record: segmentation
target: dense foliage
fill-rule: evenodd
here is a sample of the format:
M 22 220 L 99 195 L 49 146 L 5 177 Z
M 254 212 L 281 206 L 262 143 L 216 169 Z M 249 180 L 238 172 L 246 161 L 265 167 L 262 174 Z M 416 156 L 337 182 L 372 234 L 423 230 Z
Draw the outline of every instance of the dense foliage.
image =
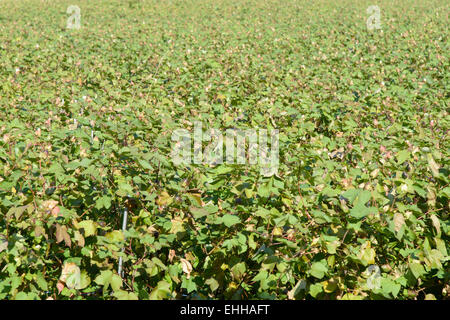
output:
M 448 24 L 449 3 L 444 0 L 359 1 L 191 0 L 71 1 L 1 0 L 0 13 L 0 299 L 313 299 L 444 299 L 449 297 L 449 134 L 448 95 L 449 71 Z M 170 158 L 172 132 L 179 128 L 192 129 L 193 121 L 202 121 L 204 128 L 279 129 L 280 167 L 277 176 L 262 177 L 256 165 L 175 166 Z M 78 5 L 81 10 L 81 29 L 66 29 L 68 5 Z M 368 5 L 380 6 L 382 29 L 367 30 Z M 120 231 L 123 208 L 129 209 L 127 232 Z M 118 257 L 123 257 L 123 278 L 117 273 Z

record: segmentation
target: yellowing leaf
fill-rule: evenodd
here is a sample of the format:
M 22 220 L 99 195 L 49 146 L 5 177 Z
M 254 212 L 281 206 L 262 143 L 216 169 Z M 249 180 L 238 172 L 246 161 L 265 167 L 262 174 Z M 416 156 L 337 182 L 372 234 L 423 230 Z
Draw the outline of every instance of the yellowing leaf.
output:
M 173 202 L 173 198 L 165 191 L 163 191 L 156 202 L 159 206 L 168 206 Z
M 429 293 L 430 294 L 426 294 L 425 299 L 426 300 L 437 300 L 435 296 L 433 294 Z
M 170 230 L 169 233 L 175 234 L 186 231 L 185 230 L 185 228 L 183 226 L 183 220 L 179 217 L 175 217 L 175 218 L 171 220 L 171 225 L 172 225 Z
M 77 241 L 78 245 L 78 246 L 83 247 L 84 247 L 85 243 L 85 239 L 84 238 L 79 231 L 76 230 L 74 233 L 74 240 Z
M 273 230 L 273 235 L 276 236 L 282 236 L 283 232 L 283 230 L 279 227 L 275 227 Z
M 372 246 L 371 245 L 369 241 L 366 241 L 361 247 L 358 257 L 364 266 L 365 266 L 376 263 L 375 262 L 375 256 L 376 254 L 374 249 L 370 247 Z
M 97 227 L 97 223 L 91 220 L 84 220 L 79 223 L 78 223 L 77 227 L 84 230 L 84 236 L 87 237 L 91 236 L 96 234 Z
M 434 176 L 438 176 L 439 174 L 439 168 L 440 168 L 438 164 L 436 163 L 431 154 L 427 154 L 427 158 L 429 167 L 432 172 Z
M 6 238 L 2 235 L 0 235 L 0 253 L 8 248 L 8 242 Z
M 440 222 L 436 215 L 432 214 L 431 216 L 430 214 L 430 218 L 434 227 L 435 227 L 437 234 L 440 235 L 441 233 Z
M 331 279 L 330 280 L 322 282 L 322 284 L 324 292 L 328 293 L 332 293 L 333 292 L 337 289 L 337 284 L 335 280 Z
M 402 229 L 400 228 L 405 224 L 404 215 L 403 217 L 402 213 L 396 212 L 394 215 L 394 223 L 395 231 L 398 232 Z
M 124 235 L 122 231 L 118 230 L 114 230 L 110 232 L 108 232 L 105 236 L 106 238 L 112 242 L 119 242 L 124 241 Z

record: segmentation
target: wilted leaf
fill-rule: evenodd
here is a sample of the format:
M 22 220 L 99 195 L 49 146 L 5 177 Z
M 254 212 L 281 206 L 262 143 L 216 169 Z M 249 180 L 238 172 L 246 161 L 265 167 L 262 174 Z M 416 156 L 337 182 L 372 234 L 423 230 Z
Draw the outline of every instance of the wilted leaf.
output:
M 68 234 L 66 226 L 61 226 L 60 224 L 56 224 L 56 232 L 55 234 L 57 243 L 58 243 L 64 240 L 65 244 L 70 247 L 71 245 L 71 240 L 69 234 Z
M 395 231 L 398 232 L 399 232 L 401 228 L 405 223 L 404 217 L 401 213 L 397 212 L 394 215 L 394 221 Z
M 440 221 L 439 220 L 436 215 L 432 214 L 431 213 L 430 218 L 431 220 L 433 225 L 435 228 L 438 235 L 442 234 L 441 233 Z
M 189 280 L 190 276 L 190 275 L 193 269 L 191 263 L 187 260 L 183 258 L 180 258 L 181 263 L 183 272 L 187 274 L 187 277 Z
M 66 262 L 63 266 L 59 280 L 58 286 L 58 290 L 61 291 L 65 284 L 69 289 L 80 289 L 81 287 L 81 271 L 80 269 L 75 263 L 71 262 Z

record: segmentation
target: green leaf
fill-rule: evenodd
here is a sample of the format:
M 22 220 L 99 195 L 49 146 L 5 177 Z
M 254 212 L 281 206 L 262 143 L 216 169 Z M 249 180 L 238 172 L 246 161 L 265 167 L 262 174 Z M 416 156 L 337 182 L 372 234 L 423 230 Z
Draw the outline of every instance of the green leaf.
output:
M 164 280 L 160 280 L 162 281 L 159 281 L 156 287 L 154 288 L 149 297 L 150 300 L 155 300 L 170 299 L 172 296 L 169 283 Z
M 87 272 L 84 269 L 82 272 L 81 270 L 80 283 L 80 284 L 78 288 L 79 289 L 81 290 L 86 288 L 90 285 L 91 281 L 90 277 L 89 277 Z
M 322 292 L 323 292 L 323 287 L 321 283 L 317 283 L 317 284 L 310 285 L 309 290 L 310 295 L 315 298 L 318 297 L 316 296 Z
M 407 160 L 409 159 L 410 152 L 407 150 L 403 150 L 399 152 L 398 151 L 397 158 L 397 162 L 399 165 L 403 163 Z
M 106 208 L 104 209 L 109 209 L 111 206 L 111 197 L 105 196 L 104 196 L 97 199 L 96 204 L 96 208 L 99 209 Z
M 48 285 L 47 282 L 44 277 L 42 273 L 38 273 L 36 277 L 36 282 L 41 289 L 45 291 L 49 290 L 48 289 Z
M 317 210 L 313 210 L 312 213 L 313 217 L 314 215 L 314 219 L 317 223 L 321 224 L 325 223 L 330 222 L 332 221 L 331 217 L 330 217 L 326 214 L 321 211 Z
M 230 227 L 241 222 L 240 218 L 235 215 L 227 214 L 223 216 L 222 215 L 221 220 L 220 218 L 221 223 L 225 224 L 225 226 Z
M 113 273 L 111 270 L 102 270 L 100 274 L 101 275 L 98 275 L 94 281 L 97 284 L 105 286 L 105 288 L 107 288 L 111 282 Z
M 244 262 L 240 262 L 233 266 L 230 271 L 233 277 L 236 281 L 240 281 L 243 275 L 245 274 L 246 270 L 246 266 Z
M 122 285 L 122 280 L 120 276 L 116 274 L 115 274 L 110 270 L 104 270 L 99 274 L 94 281 L 98 284 L 104 286 L 104 290 L 108 290 L 107 289 L 110 285 L 112 289 L 114 292 L 119 291 Z
M 213 278 L 210 278 L 205 281 L 205 284 L 209 285 L 211 290 L 212 291 L 214 292 L 215 291 L 219 288 L 219 284 L 217 280 Z
M 414 276 L 415 277 L 418 279 L 419 278 L 426 273 L 422 265 L 418 262 L 411 262 L 413 263 L 409 263 L 409 265 L 410 269 Z
M 120 276 L 116 274 L 113 274 L 111 278 L 111 282 L 110 282 L 112 290 L 114 291 L 119 291 L 122 285 L 122 280 Z
M 388 278 L 383 278 L 385 277 L 381 278 L 381 292 L 387 296 L 389 296 L 391 293 L 394 298 L 397 297 L 398 294 L 401 288 L 401 285 Z
M 23 292 L 18 292 L 15 297 L 15 300 L 33 300 L 27 293 Z
M 319 279 L 322 279 L 328 271 L 328 266 L 327 268 L 326 262 L 314 262 L 312 265 L 310 270 L 309 271 L 310 274 L 315 277 Z
M 118 195 L 123 197 L 125 196 L 134 194 L 134 191 L 132 186 L 125 182 L 121 182 L 123 183 L 119 183 L 117 192 L 115 193 Z
M 115 291 L 113 295 L 119 300 L 138 300 L 138 296 L 135 293 L 131 292 L 127 292 L 123 290 L 118 290 L 120 291 Z
M 205 208 L 199 208 L 192 206 L 189 209 L 195 219 L 199 219 L 210 214 L 209 213 Z
M 350 215 L 355 218 L 360 219 L 361 219 L 370 214 L 373 214 L 377 212 L 377 209 L 373 207 L 367 207 L 364 205 L 360 203 L 359 203 L 353 207 L 350 211 Z

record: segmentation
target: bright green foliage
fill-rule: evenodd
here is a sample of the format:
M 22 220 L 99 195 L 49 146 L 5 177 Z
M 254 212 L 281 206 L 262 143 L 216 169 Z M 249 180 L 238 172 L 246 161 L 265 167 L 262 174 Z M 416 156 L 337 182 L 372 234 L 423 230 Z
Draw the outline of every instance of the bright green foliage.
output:
M 381 30 L 367 30 L 367 8 L 373 1 L 241 0 L 192 0 L 0 1 L 0 280 L 0 299 L 443 299 L 449 296 L 449 140 L 448 87 L 449 81 L 448 0 L 375 1 L 381 12 Z M 193 129 L 193 121 L 202 121 L 204 128 L 279 129 L 280 168 L 276 176 L 262 177 L 257 165 L 175 166 L 170 158 L 174 129 Z M 68 5 L 78 5 L 81 10 L 81 29 L 66 30 Z M 128 230 L 121 232 L 122 210 L 128 206 Z M 117 274 L 118 258 L 123 257 L 123 278 Z

